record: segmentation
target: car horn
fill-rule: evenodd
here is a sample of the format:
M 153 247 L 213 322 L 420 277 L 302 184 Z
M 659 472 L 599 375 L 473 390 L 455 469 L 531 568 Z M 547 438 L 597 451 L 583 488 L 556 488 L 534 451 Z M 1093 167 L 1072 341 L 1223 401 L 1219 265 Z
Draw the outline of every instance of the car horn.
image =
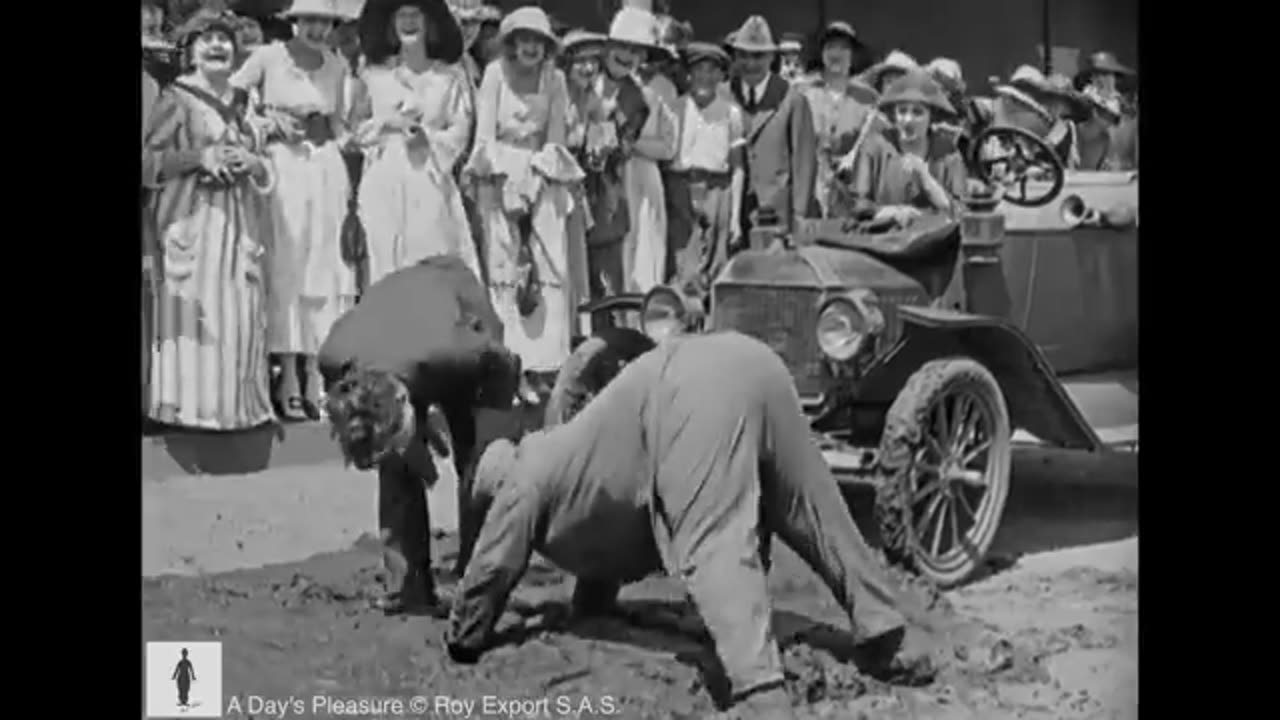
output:
M 1137 225 L 1137 214 L 1135 209 L 1128 205 L 1118 205 L 1105 211 L 1090 207 L 1077 195 L 1070 195 L 1063 199 L 1060 212 L 1062 220 L 1070 228 L 1086 226 L 1091 227 L 1106 227 L 1124 229 Z
M 1060 208 L 1061 219 L 1070 227 L 1089 226 L 1095 226 L 1101 224 L 1102 214 L 1095 208 L 1089 207 L 1080 196 L 1072 194 L 1063 199 Z

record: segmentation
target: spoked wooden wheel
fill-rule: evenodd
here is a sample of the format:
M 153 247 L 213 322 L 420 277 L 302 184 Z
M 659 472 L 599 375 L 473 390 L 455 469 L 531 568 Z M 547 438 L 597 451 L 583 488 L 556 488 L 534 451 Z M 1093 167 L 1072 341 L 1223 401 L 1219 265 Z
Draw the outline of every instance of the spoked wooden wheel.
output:
M 992 126 L 982 131 L 972 142 L 970 165 L 976 177 L 985 183 L 1001 188 L 1000 196 L 1002 200 L 1023 207 L 1041 207 L 1053 201 L 1062 191 L 1065 181 L 1065 170 L 1061 160 L 1053 149 L 1042 139 L 1026 129 L 1010 126 Z M 1038 191 L 1032 191 L 1031 181 L 1038 181 Z
M 965 357 L 928 362 L 910 378 L 887 415 L 881 458 L 893 469 L 878 495 L 876 513 L 885 549 L 890 558 L 908 564 L 943 587 L 957 585 L 970 577 L 980 566 L 995 537 L 1008 496 L 1010 467 L 1010 422 L 999 384 L 984 366 Z

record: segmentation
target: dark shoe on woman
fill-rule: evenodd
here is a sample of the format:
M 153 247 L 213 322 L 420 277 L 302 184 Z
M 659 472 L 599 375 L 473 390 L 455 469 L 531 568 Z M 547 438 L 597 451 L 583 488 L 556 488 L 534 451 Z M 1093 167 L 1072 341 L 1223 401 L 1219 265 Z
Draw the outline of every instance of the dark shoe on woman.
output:
M 303 410 L 306 418 L 312 421 L 319 421 L 322 417 L 320 401 L 308 398 L 304 398 L 302 402 L 303 406 Z
M 282 414 L 283 419 L 293 422 L 299 422 L 304 421 L 308 418 L 303 398 L 297 395 L 292 395 L 284 398 L 282 405 Z

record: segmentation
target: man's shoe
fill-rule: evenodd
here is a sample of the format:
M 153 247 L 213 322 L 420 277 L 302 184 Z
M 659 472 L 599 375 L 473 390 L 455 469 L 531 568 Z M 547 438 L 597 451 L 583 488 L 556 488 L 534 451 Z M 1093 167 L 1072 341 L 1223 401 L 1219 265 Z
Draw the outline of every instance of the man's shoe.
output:
M 913 627 L 900 627 L 873 637 L 858 645 L 854 661 L 862 671 L 876 679 L 898 685 L 919 686 L 931 683 L 938 673 L 933 657 L 929 639 L 924 633 Z

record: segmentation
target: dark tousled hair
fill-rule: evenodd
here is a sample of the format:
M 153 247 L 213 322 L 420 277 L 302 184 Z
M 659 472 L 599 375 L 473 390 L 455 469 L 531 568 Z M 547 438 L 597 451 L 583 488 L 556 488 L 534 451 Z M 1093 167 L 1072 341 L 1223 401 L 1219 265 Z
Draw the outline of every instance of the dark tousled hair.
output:
M 338 441 L 346 463 L 362 470 L 370 469 L 385 455 L 393 439 L 403 431 L 404 419 L 403 405 L 408 401 L 406 386 L 393 374 L 386 371 L 348 367 L 341 378 L 328 392 L 326 403 L 332 437 Z

